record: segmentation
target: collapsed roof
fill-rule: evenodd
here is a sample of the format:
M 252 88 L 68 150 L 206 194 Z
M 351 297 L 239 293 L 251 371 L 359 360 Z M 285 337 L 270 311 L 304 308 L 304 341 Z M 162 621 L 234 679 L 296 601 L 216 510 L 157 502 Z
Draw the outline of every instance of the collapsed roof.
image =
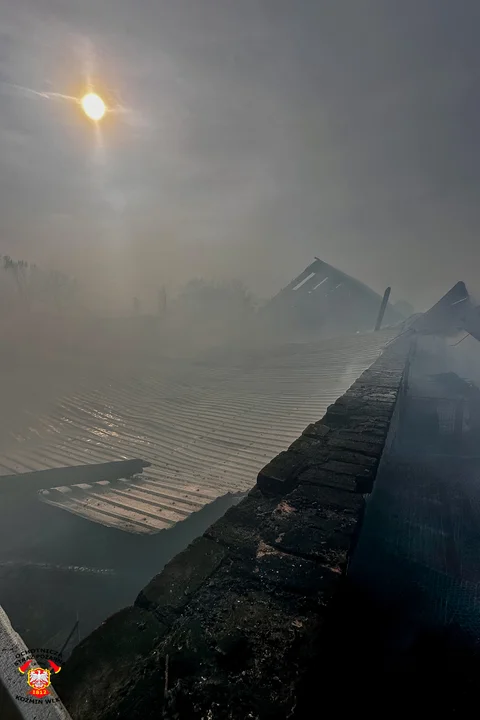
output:
M 286 327 L 294 328 L 300 332 L 336 331 L 351 332 L 373 330 L 382 300 L 381 296 L 363 283 L 315 257 L 315 261 L 275 296 L 267 305 L 265 309 L 269 316 Z M 405 319 L 388 303 L 384 318 L 384 325 L 393 324 Z
M 455 285 L 434 305 L 427 312 L 416 318 L 411 326 L 412 330 L 423 334 L 454 335 L 462 331 L 467 332 L 476 339 L 480 341 L 480 308 L 469 293 L 464 282 L 460 281 Z

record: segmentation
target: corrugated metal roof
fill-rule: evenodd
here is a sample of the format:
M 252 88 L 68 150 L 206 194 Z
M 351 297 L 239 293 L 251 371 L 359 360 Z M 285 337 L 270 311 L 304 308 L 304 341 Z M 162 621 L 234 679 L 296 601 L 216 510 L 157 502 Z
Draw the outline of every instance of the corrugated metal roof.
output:
M 252 486 L 261 467 L 296 438 L 309 423 L 322 417 L 328 405 L 336 400 L 374 360 L 395 331 L 387 331 L 326 340 L 312 344 L 292 344 L 239 359 L 233 364 L 210 361 L 206 363 L 183 362 L 147 369 L 143 366 L 122 376 L 116 374 L 64 396 L 48 414 L 38 417 L 21 433 L 17 433 L 5 452 L 0 453 L 0 474 L 98 462 L 140 456 L 153 464 L 148 471 L 134 479 L 43 490 L 40 497 L 43 501 L 96 522 L 137 533 L 154 533 L 171 526 L 225 493 L 244 493 Z

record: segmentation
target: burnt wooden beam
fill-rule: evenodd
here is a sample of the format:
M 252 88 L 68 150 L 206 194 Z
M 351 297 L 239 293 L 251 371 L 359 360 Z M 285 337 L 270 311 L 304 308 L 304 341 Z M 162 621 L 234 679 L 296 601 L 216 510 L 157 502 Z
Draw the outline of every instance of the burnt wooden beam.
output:
M 375 331 L 380 331 L 382 323 L 387 306 L 389 298 L 391 291 L 391 287 L 387 287 L 384 294 L 377 319 L 375 327 Z
M 89 464 L 36 471 L 12 475 L 0 476 L 0 496 L 7 494 L 24 494 L 54 487 L 68 486 L 83 483 L 89 484 L 101 481 L 111 481 L 123 478 L 127 478 L 142 472 L 144 468 L 151 464 L 141 459 L 131 459 L 97 464 Z

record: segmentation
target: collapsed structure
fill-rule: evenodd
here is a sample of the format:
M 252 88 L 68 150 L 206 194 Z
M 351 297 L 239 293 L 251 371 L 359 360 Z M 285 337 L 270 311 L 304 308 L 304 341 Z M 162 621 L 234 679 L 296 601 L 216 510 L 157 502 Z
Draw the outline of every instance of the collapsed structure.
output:
M 315 261 L 268 302 L 264 310 L 266 317 L 278 327 L 298 338 L 310 337 L 318 337 L 322 334 L 326 335 L 369 331 L 373 329 L 382 299 L 380 295 L 363 283 L 315 257 Z M 385 312 L 384 323 L 389 326 L 406 318 L 389 303 Z
M 436 495 L 445 461 L 431 465 L 428 483 L 422 483 L 414 471 L 422 456 L 436 457 L 447 435 L 453 473 L 466 446 L 460 445 L 463 423 L 439 424 L 427 448 L 418 442 L 412 456 L 414 433 L 408 428 L 413 409 L 426 400 L 421 393 L 430 373 L 448 367 L 447 349 L 438 362 L 432 360 L 430 343 L 445 345 L 445 339 L 458 334 L 476 313 L 468 294 L 462 300 L 470 306 L 466 315 L 458 297 L 464 285 L 454 287 L 429 313 L 411 323 L 345 394 L 329 407 L 323 419 L 306 427 L 301 437 L 260 471 L 254 490 L 160 572 L 139 594 L 134 605 L 113 616 L 76 648 L 57 687 L 74 720 L 181 718 L 303 718 L 317 696 L 319 679 L 341 708 L 362 708 L 361 696 L 337 695 L 346 689 L 345 672 L 353 673 L 360 689 L 371 678 L 372 666 L 385 673 L 385 662 L 396 670 L 385 678 L 397 698 L 400 686 L 394 682 L 399 666 L 413 677 L 397 703 L 416 701 L 419 688 L 417 659 L 423 631 L 436 632 L 446 624 L 438 609 L 426 616 L 422 592 L 437 608 L 444 583 L 462 581 L 462 565 L 455 553 L 468 551 L 469 581 L 480 580 L 480 568 L 473 548 L 480 550 L 480 517 L 468 521 L 468 543 L 459 538 L 454 516 L 463 501 Z M 455 654 L 460 683 L 439 708 L 456 713 L 461 706 L 479 667 L 467 646 L 456 643 Z M 451 667 L 451 645 L 434 642 L 428 656 L 440 673 Z M 429 538 L 440 521 L 447 565 L 438 564 L 437 551 Z M 449 382 L 434 409 L 439 413 L 452 392 L 453 407 L 457 407 L 456 383 Z M 460 634 L 476 630 L 473 606 L 460 622 Z M 467 476 L 454 492 L 479 495 Z M 410 495 L 402 496 L 404 480 L 391 470 L 401 463 Z M 474 601 L 469 590 L 454 601 L 461 607 Z M 467 395 L 471 410 L 480 411 L 478 393 Z M 420 521 L 412 522 L 418 510 L 415 491 L 426 510 Z M 465 428 L 480 442 L 480 424 Z M 400 612 L 398 600 L 406 592 L 410 600 Z M 381 582 L 387 567 L 395 568 L 387 583 Z M 378 525 L 382 513 L 389 518 L 387 525 Z M 411 600 L 412 582 L 420 582 Z M 370 696 L 367 708 L 378 705 Z M 479 462 L 472 454 L 469 467 Z M 374 600 L 381 597 L 382 613 Z M 380 626 L 387 635 L 375 636 Z M 432 567 L 438 575 L 432 585 Z
M 302 436 L 264 468 L 249 495 L 176 558 L 139 593 L 134 605 L 113 616 L 75 649 L 57 689 L 75 720 L 177 718 L 286 718 L 293 711 L 308 668 L 315 661 L 331 598 L 339 589 L 355 541 L 357 525 L 365 508 L 364 495 L 371 491 L 403 379 L 408 342 L 392 348 L 356 381 L 349 391 L 329 408 L 324 419 L 307 427 Z
M 439 445 L 453 456 L 466 453 L 475 470 L 474 449 L 480 440 L 480 404 L 476 390 L 452 379 L 451 354 L 445 339 L 463 332 L 478 338 L 478 311 L 464 284 L 460 282 L 426 314 L 414 318 L 376 341 L 380 347 L 392 340 L 381 356 L 357 379 L 348 391 L 329 406 L 324 417 L 309 424 L 297 440 L 265 466 L 248 496 L 213 525 L 139 591 L 135 603 L 112 616 L 79 644 L 54 683 L 73 720 L 152 720 L 157 718 L 228 719 L 304 717 L 311 689 L 319 675 L 333 693 L 343 690 L 344 654 L 356 653 L 356 672 L 364 683 L 368 678 L 351 638 L 365 651 L 371 639 L 359 630 L 356 612 L 359 606 L 373 624 L 378 621 L 370 600 L 357 605 L 359 587 L 367 586 L 372 594 L 386 599 L 380 576 L 386 567 L 399 567 L 393 547 L 401 547 L 402 522 L 409 523 L 416 543 L 414 557 L 409 546 L 402 547 L 400 593 L 409 585 L 413 570 L 435 564 L 437 551 L 423 541 L 430 532 L 428 510 L 419 525 L 411 515 L 416 505 L 394 497 L 405 520 L 396 524 L 391 518 L 379 534 L 375 518 L 392 511 L 381 502 L 390 491 L 390 476 L 401 487 L 403 480 L 390 471 L 400 452 L 438 454 Z M 310 333 L 319 317 L 323 328 L 334 322 L 355 331 L 366 322 L 371 331 L 382 298 L 361 284 L 318 260 L 271 302 L 265 311 L 305 318 L 305 327 Z M 461 552 L 447 493 L 442 512 L 449 519 L 441 540 L 447 564 L 434 570 L 455 583 L 462 571 Z M 94 487 L 88 512 L 111 514 L 98 509 L 104 498 L 120 496 L 123 506 L 138 513 L 143 481 L 135 482 L 130 500 L 127 485 Z M 416 493 L 415 459 L 404 462 L 406 476 L 415 478 L 409 492 Z M 468 548 L 480 546 L 474 522 L 469 523 Z M 425 399 L 423 386 L 432 371 L 436 374 L 435 389 Z M 419 417 L 431 419 L 405 436 L 405 427 Z M 171 481 L 156 501 L 163 507 L 174 486 Z M 432 500 L 430 485 L 420 486 L 425 508 Z M 471 582 L 477 577 L 475 560 L 468 556 Z M 386 324 L 399 320 L 393 309 L 387 306 Z M 74 499 L 91 492 L 89 487 L 76 490 Z M 387 547 L 388 528 L 398 528 Z M 453 408 L 453 421 L 446 421 L 446 407 Z M 331 288 L 325 295 L 314 295 L 320 288 Z M 472 612 L 464 623 L 472 630 Z M 426 560 L 418 548 L 429 547 Z M 421 433 L 429 426 L 428 442 Z M 436 595 L 427 581 L 429 597 Z M 438 624 L 438 613 L 429 620 Z

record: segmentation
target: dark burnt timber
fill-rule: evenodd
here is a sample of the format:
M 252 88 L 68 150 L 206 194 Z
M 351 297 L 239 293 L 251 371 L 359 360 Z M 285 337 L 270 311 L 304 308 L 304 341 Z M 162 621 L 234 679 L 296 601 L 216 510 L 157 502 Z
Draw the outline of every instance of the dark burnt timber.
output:
M 55 468 L 13 475 L 0 476 L 0 497 L 6 494 L 17 494 L 23 497 L 25 493 L 34 492 L 47 488 L 105 481 L 111 481 L 132 476 L 143 472 L 144 468 L 148 467 L 149 463 L 141 459 L 133 459 L 97 464 L 89 464 L 77 466 Z
M 134 604 L 111 617 L 77 647 L 55 683 L 59 693 L 74 720 L 156 720 L 160 717 L 199 719 L 291 718 L 303 680 L 319 652 L 332 598 L 338 596 L 356 539 L 365 504 L 364 493 L 371 491 L 389 433 L 394 433 L 398 417 L 397 400 L 401 391 L 411 339 L 400 339 L 329 409 L 322 421 L 310 425 L 293 445 L 260 472 L 257 485 L 241 503 L 226 514 L 165 567 L 139 594 Z
M 377 332 L 380 330 L 383 320 L 385 312 L 387 306 L 391 291 L 391 287 L 387 287 L 384 294 L 375 326 L 375 331 Z

